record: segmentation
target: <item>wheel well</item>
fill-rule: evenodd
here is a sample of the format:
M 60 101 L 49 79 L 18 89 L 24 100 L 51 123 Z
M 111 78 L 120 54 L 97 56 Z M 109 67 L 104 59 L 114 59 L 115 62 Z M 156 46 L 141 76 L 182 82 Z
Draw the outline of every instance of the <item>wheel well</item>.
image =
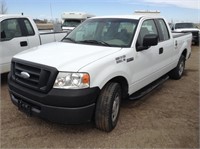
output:
M 187 53 L 187 49 L 184 49 L 184 50 L 181 55 L 183 55 L 186 59 Z
M 122 91 L 122 98 L 125 99 L 127 98 L 128 94 L 128 84 L 127 80 L 123 77 L 121 76 L 117 76 L 119 77 L 116 77 L 110 80 L 109 82 L 116 82 L 120 84 Z

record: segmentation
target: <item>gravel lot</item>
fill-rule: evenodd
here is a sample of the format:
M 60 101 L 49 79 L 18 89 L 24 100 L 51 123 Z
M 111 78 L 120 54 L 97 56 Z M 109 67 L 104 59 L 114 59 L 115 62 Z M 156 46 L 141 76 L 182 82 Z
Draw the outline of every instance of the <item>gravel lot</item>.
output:
M 137 148 L 135 147 L 144 148 L 199 148 L 199 56 L 199 47 L 194 46 L 192 49 L 192 55 L 186 65 L 186 70 L 182 79 L 177 81 L 172 80 L 168 80 L 162 85 L 148 95 L 137 101 L 127 101 L 122 104 L 119 121 L 117 127 L 110 133 L 103 132 L 96 129 L 93 123 L 81 125 L 62 125 L 49 122 L 33 117 L 28 117 L 17 109 L 11 102 L 8 93 L 7 86 L 6 75 L 1 75 L 1 97 L 0 101 L 1 119 L 1 148 L 95 148 Z

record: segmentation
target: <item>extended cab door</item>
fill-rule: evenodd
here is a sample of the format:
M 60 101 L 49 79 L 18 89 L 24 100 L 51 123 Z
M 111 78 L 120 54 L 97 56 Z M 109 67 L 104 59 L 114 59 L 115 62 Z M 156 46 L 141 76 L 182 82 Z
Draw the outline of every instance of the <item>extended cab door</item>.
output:
M 159 69 L 158 73 L 161 75 L 166 73 L 170 70 L 172 69 L 172 60 L 174 48 L 174 40 L 170 36 L 169 28 L 167 26 L 166 21 L 165 23 L 164 19 L 155 19 L 155 22 L 158 28 L 159 36 L 158 50 L 159 56 L 158 54 L 157 61 L 158 61 L 157 66 Z
M 35 35 L 34 29 L 30 27 L 31 25 L 27 18 L 9 18 L 9 19 L 2 20 L 0 25 L 1 35 L 0 46 L 1 44 L 0 53 L 0 57 L 1 55 L 0 62 L 0 66 L 1 73 L 7 72 L 10 70 L 10 66 L 11 58 L 18 53 L 23 51 L 29 48 L 41 44 L 39 43 L 39 39 L 38 35 L 37 38 Z M 38 41 L 32 39 L 38 38 Z M 29 22 L 29 25 L 28 27 L 27 23 L 25 22 Z

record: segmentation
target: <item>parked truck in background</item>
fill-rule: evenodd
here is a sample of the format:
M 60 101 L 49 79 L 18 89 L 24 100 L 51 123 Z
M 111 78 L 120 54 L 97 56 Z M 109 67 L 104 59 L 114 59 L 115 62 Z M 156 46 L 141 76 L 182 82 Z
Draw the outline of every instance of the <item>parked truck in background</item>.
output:
M 199 45 L 200 39 L 200 29 L 198 29 L 197 25 L 196 27 L 194 23 L 188 22 L 184 22 L 182 23 L 176 23 L 172 25 L 172 30 L 175 32 L 185 32 L 183 33 L 191 32 L 192 34 L 192 41 L 195 45 Z
M 39 45 L 57 41 L 61 41 L 67 34 L 67 32 L 53 32 L 39 33 L 38 29 L 36 25 L 33 20 L 29 17 L 21 15 L 0 15 L 0 30 L 1 34 L 0 43 L 0 72 L 1 74 L 9 71 L 10 70 L 10 66 L 11 58 L 16 54 L 23 51 L 28 49 Z
M 71 31 L 72 30 L 77 26 L 84 21 L 89 18 L 94 17 L 94 15 L 83 12 L 65 12 L 61 15 L 62 21 L 62 30 L 67 30 Z
M 181 78 L 183 74 L 185 66 L 185 61 L 190 57 L 192 33 L 172 33 L 166 21 L 161 17 L 155 17 L 139 15 L 129 15 L 127 16 L 118 16 L 96 17 L 88 19 L 76 28 L 60 42 L 52 43 L 43 45 L 18 54 L 13 57 L 11 67 L 12 69 L 8 77 L 8 83 L 10 96 L 13 103 L 20 110 L 24 111 L 26 114 L 40 117 L 50 121 L 68 124 L 76 124 L 88 122 L 94 120 L 97 128 L 108 132 L 114 129 L 117 124 L 120 111 L 120 107 L 121 101 L 127 99 L 134 100 L 140 98 L 165 81 L 169 77 L 177 80 Z

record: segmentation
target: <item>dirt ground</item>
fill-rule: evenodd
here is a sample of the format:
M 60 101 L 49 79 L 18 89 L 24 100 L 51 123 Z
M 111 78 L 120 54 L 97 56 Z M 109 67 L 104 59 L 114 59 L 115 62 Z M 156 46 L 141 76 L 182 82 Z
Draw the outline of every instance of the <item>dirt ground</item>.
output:
M 2 76 L 0 108 L 1 110 L 1 148 L 199 148 L 199 56 L 199 47 L 194 46 L 192 49 L 192 55 L 186 65 L 186 69 L 184 75 L 181 80 L 176 81 L 172 80 L 168 80 L 162 85 L 148 95 L 137 101 L 127 101 L 122 104 L 119 121 L 117 127 L 112 132 L 108 133 L 103 132 L 95 128 L 94 124 L 92 123 L 81 125 L 61 125 L 45 121 L 39 118 L 32 117 L 28 117 L 17 109 L 11 102 L 8 93 L 6 75 Z

